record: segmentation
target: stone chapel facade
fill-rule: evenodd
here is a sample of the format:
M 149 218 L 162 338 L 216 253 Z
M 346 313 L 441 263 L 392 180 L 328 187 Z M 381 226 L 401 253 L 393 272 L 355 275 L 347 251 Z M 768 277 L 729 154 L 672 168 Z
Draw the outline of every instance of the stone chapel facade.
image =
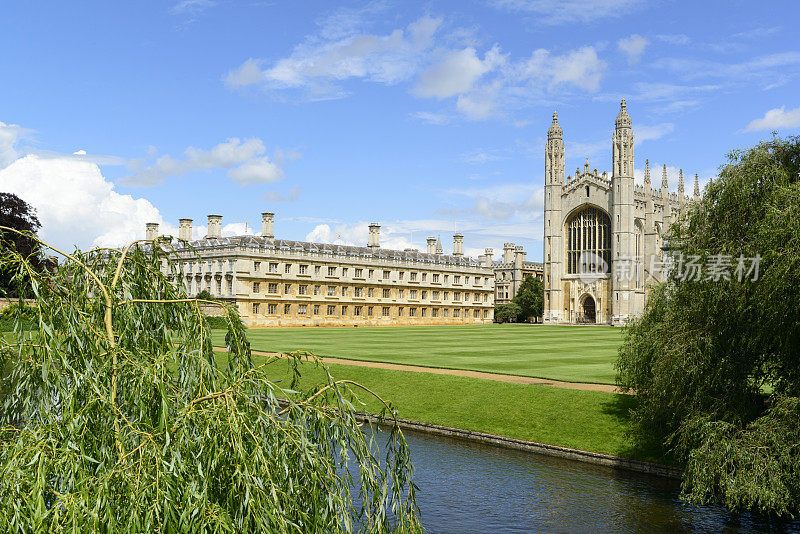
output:
M 630 117 L 623 99 L 612 135 L 612 175 L 589 168 L 588 158 L 583 170 L 577 168 L 574 175 L 565 177 L 565 154 L 562 129 L 555 114 L 548 132 L 545 154 L 544 215 L 544 323 L 600 323 L 620 325 L 630 318 L 643 312 L 650 282 L 661 281 L 663 274 L 663 236 L 672 221 L 676 220 L 692 200 L 684 194 L 684 181 L 681 169 L 678 193 L 669 193 L 665 164 L 660 189 L 651 188 L 649 163 L 646 159 L 643 185 L 634 184 L 634 134 Z M 698 178 L 695 174 L 694 199 L 699 197 Z

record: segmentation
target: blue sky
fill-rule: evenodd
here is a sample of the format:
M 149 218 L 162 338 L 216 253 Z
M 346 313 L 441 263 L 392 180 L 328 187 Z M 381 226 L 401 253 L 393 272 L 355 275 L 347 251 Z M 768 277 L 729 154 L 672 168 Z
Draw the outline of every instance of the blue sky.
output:
M 800 134 L 800 49 L 794 36 L 800 12 L 797 2 L 695 2 L 627 0 L 510 0 L 399 2 L 287 2 L 189 0 L 153 2 L 0 2 L 0 190 L 15 192 L 39 209 L 45 238 L 62 247 L 118 244 L 144 235 L 144 222 L 160 221 L 163 231 L 173 231 L 180 217 L 193 218 L 201 235 L 207 213 L 223 214 L 226 233 L 260 230 L 260 212 L 275 211 L 277 237 L 366 244 L 368 222 L 380 222 L 384 246 L 424 248 L 425 237 L 440 235 L 447 251 L 454 227 L 465 235 L 465 250 L 474 255 L 491 246 L 497 254 L 506 240 L 524 245 L 530 259 L 541 259 L 543 159 L 544 138 L 555 109 L 564 130 L 569 174 L 586 160 L 602 171 L 610 169 L 610 135 L 621 97 L 627 99 L 636 137 L 636 167 L 668 165 L 672 189 L 677 187 L 677 169 L 683 169 L 689 192 L 696 172 L 705 183 L 733 148 L 749 146 L 777 130 L 781 135 Z

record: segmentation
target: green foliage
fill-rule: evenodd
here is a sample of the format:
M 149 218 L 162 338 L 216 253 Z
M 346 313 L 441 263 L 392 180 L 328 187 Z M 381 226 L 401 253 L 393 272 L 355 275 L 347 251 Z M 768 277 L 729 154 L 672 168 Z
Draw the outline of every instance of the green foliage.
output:
M 800 448 L 796 440 L 800 419 L 784 420 L 767 411 L 770 404 L 765 392 L 772 392 L 774 405 L 784 405 L 778 399 L 800 396 L 800 183 L 800 138 L 774 139 L 751 149 L 732 153 L 728 164 L 721 169 L 720 178 L 707 186 L 702 200 L 671 228 L 671 238 L 685 257 L 696 255 L 704 259 L 721 254 L 735 258 L 760 256 L 760 279 L 681 281 L 677 269 L 666 283 L 652 289 L 644 316 L 631 323 L 617 363 L 619 385 L 636 393 L 640 401 L 633 415 L 634 433 L 641 442 L 653 441 L 667 444 L 680 460 L 690 460 L 684 483 L 688 496 L 697 499 L 710 497 L 735 507 L 748 507 L 779 513 L 800 510 L 800 494 L 795 491 L 777 494 L 757 462 L 745 461 L 746 450 L 732 449 L 767 438 L 765 432 L 770 425 L 786 426 L 782 445 L 758 449 L 762 461 L 771 456 L 776 476 L 792 476 L 800 459 Z M 712 482 L 724 479 L 732 460 L 726 454 L 739 454 L 737 480 L 726 485 Z
M 0 193 L 0 226 L 16 229 L 23 233 L 8 232 L 0 233 L 0 258 L 15 254 L 19 254 L 28 259 L 32 268 L 38 271 L 47 267 L 51 264 L 43 256 L 38 242 L 28 236 L 36 233 L 41 225 L 34 208 L 16 195 L 11 193 Z M 29 278 L 24 272 L 15 277 L 13 272 L 0 267 L 0 295 L 14 296 L 28 296 Z
M 204 289 L 197 294 L 196 298 L 200 300 L 212 301 L 216 301 L 217 299 L 211 295 L 211 293 L 206 289 Z
M 0 331 L 24 330 L 28 330 L 35 327 L 35 321 L 36 313 L 33 307 L 18 303 L 14 303 L 4 309 L 0 314 Z
M 733 511 L 750 510 L 779 515 L 792 515 L 797 513 L 796 505 L 800 496 L 800 416 L 800 399 L 793 397 L 778 397 L 767 411 L 743 428 L 730 422 L 699 419 L 692 422 L 692 431 L 685 433 L 698 441 L 687 448 L 689 452 L 684 488 L 693 502 L 721 502 Z
M 227 329 L 229 325 L 229 321 L 227 316 L 205 316 L 205 323 L 209 329 Z
M 495 306 L 494 319 L 496 323 L 504 323 L 517 322 L 522 312 L 520 306 L 513 302 L 503 304 L 499 304 Z
M 536 276 L 526 275 L 521 283 L 516 295 L 514 296 L 513 301 L 520 309 L 518 319 L 520 322 L 528 320 L 532 318 L 536 319 L 541 318 L 543 314 L 544 294 L 544 289 L 542 280 Z
M 335 381 L 323 366 L 324 383 L 303 394 L 294 391 L 303 367 L 298 353 L 289 360 L 291 381 L 277 384 L 266 373 L 275 361 L 254 366 L 242 322 L 233 308 L 226 308 L 231 349 L 219 366 L 212 351 L 211 334 L 195 299 L 187 299 L 181 286 L 173 283 L 178 267 L 168 263 L 168 275 L 161 272 L 169 244 L 163 242 L 119 251 L 75 252 L 56 272 L 36 273 L 20 254 L 6 256 L 4 267 L 30 273 L 38 331 L 16 332 L 13 341 L 4 341 L 0 366 L 12 362 L 10 374 L 2 379 L 0 424 L 0 532 L 311 532 L 415 530 L 417 526 L 412 469 L 403 434 L 392 424 L 383 459 L 379 457 L 374 437 L 362 429 L 355 417 L 349 381 Z M 277 396 L 289 397 L 288 406 L 279 405 Z

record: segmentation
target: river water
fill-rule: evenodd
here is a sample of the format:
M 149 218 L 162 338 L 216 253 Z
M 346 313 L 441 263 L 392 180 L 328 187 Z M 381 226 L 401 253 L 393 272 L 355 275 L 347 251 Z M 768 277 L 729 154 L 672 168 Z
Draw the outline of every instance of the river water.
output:
M 735 516 L 718 507 L 696 507 L 680 502 L 677 482 L 655 477 L 628 473 L 593 465 L 500 448 L 472 442 L 405 431 L 415 468 L 414 480 L 420 489 L 417 499 L 425 531 L 433 533 L 512 533 L 535 532 L 571 533 L 620 532 L 709 532 L 748 533 L 755 532 L 800 533 L 800 522 L 779 522 L 748 514 Z

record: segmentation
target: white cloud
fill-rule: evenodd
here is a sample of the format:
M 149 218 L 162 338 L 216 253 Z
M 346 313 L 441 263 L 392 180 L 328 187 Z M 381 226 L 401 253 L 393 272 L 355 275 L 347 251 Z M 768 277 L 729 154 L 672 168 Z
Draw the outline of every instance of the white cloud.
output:
M 88 246 L 117 246 L 144 236 L 145 222 L 163 222 L 160 212 L 147 200 L 117 193 L 112 183 L 104 178 L 96 164 L 66 155 L 61 158 L 44 158 L 34 155 L 27 155 L 15 161 L 0 171 L 0 189 L 16 194 L 35 208 L 42 223 L 41 238 L 67 252 L 76 244 L 84 248 Z
M 421 112 L 415 112 L 410 114 L 411 117 L 419 120 L 426 123 L 436 125 L 443 125 L 449 123 L 451 119 L 448 115 L 444 114 L 427 112 L 419 111 Z
M 481 188 L 469 188 L 450 191 L 450 195 L 461 195 L 472 199 L 472 206 L 467 212 L 485 219 L 496 221 L 520 218 L 527 220 L 540 218 L 543 212 L 543 188 L 531 183 L 510 183 Z
M 230 71 L 225 78 L 225 83 L 232 87 L 245 86 L 259 83 L 263 78 L 259 60 L 253 58 L 249 58 L 237 68 Z
M 634 125 L 635 140 L 639 143 L 650 140 L 656 140 L 674 131 L 674 124 L 670 123 L 659 123 L 661 124 L 649 125 Z
M 228 169 L 227 176 L 243 185 L 274 182 L 283 178 L 283 172 L 278 163 L 264 154 L 266 150 L 262 141 L 256 137 L 242 141 L 237 138 L 231 138 L 207 151 L 192 147 L 187 148 L 184 152 L 184 158 L 179 160 L 167 155 L 159 157 L 152 165 L 146 166 L 143 160 L 135 160 L 128 165 L 135 173 L 122 179 L 121 183 L 128 185 L 148 186 L 162 183 L 166 176 L 180 176 L 193 171 L 216 169 Z
M 225 76 L 225 83 L 232 89 L 254 85 L 271 93 L 292 94 L 307 100 L 326 100 L 347 97 L 353 87 L 345 83 L 354 80 L 388 85 L 407 84 L 410 93 L 420 98 L 455 99 L 456 110 L 468 119 L 479 120 L 508 115 L 508 110 L 541 100 L 544 94 L 558 92 L 560 98 L 570 86 L 592 92 L 598 90 L 607 63 L 598 57 L 598 46 L 586 46 L 559 54 L 543 49 L 537 50 L 528 58 L 512 61 L 509 54 L 503 54 L 498 43 L 482 51 L 472 29 L 456 28 L 445 34 L 441 31 L 442 19 L 425 15 L 404 28 L 380 34 L 368 32 L 365 27 L 374 15 L 384 9 L 383 4 L 371 4 L 361 9 L 345 9 L 324 20 L 318 32 L 308 36 L 286 56 L 276 60 L 249 58 Z M 446 113 L 415 112 L 412 117 L 431 124 L 445 124 L 453 118 Z
M 264 200 L 272 202 L 294 202 L 298 200 L 300 187 L 296 185 L 291 188 L 287 195 L 283 195 L 276 191 L 272 191 L 268 192 L 264 195 Z
M 710 78 L 728 79 L 732 82 L 739 82 L 746 79 L 771 79 L 795 71 L 800 62 L 800 52 L 791 51 L 770 54 L 757 57 L 737 63 L 728 63 L 690 58 L 666 58 L 653 62 L 653 66 L 665 68 L 687 79 Z
M 248 59 L 239 67 L 229 72 L 225 80 L 229 87 L 236 87 L 259 84 L 271 89 L 304 88 L 317 97 L 336 97 L 343 94 L 337 83 L 353 78 L 391 85 L 410 78 L 415 74 L 423 57 L 423 53 L 433 45 L 433 38 L 441 23 L 441 19 L 424 16 L 402 29 L 396 29 L 385 35 L 376 35 L 358 32 L 354 29 L 345 35 L 340 32 L 323 31 L 321 35 L 309 36 L 304 43 L 297 45 L 289 56 L 278 60 L 264 68 L 260 60 Z
M 750 122 L 745 131 L 755 131 L 770 130 L 787 129 L 800 127 L 800 105 L 796 108 L 786 111 L 785 106 L 778 107 L 767 111 L 763 117 L 754 120 Z
M 486 52 L 482 61 L 477 55 L 475 48 L 470 47 L 450 52 L 421 75 L 415 89 L 416 94 L 423 97 L 447 98 L 468 92 L 482 76 L 504 62 L 506 58 L 499 52 L 499 48 L 496 44 L 492 49 Z
M 7 124 L 0 122 L 0 169 L 8 165 L 18 158 L 19 156 L 15 146 L 23 135 L 24 131 L 19 125 Z
M 498 154 L 497 151 L 478 149 L 462 155 L 460 159 L 466 163 L 475 164 L 484 164 L 493 161 L 504 159 L 506 158 Z
M 628 14 L 636 7 L 641 4 L 643 0 L 562 0 L 555 2 L 548 0 L 495 0 L 490 3 L 498 7 L 515 12 L 527 12 L 535 15 L 534 21 L 542 24 L 557 25 L 578 22 L 589 23 L 605 18 L 613 18 Z
M 631 65 L 638 63 L 640 61 L 645 49 L 649 43 L 647 39 L 637 34 L 632 34 L 630 37 L 620 39 L 617 43 L 618 49 L 624 53 L 627 57 L 628 64 Z
M 195 14 L 216 5 L 216 2 L 209 0 L 182 0 L 175 3 L 171 9 L 172 14 Z
M 683 34 L 660 34 L 656 35 L 656 39 L 669 44 L 676 45 L 685 45 L 691 42 L 691 39 L 687 35 Z
M 599 87 L 600 81 L 606 66 L 606 61 L 600 60 L 594 47 L 585 46 L 562 55 L 552 55 L 548 50 L 540 49 L 533 52 L 530 58 L 522 62 L 520 66 L 520 74 L 522 78 L 545 83 L 552 89 L 561 84 L 571 84 L 590 92 L 596 91 Z

